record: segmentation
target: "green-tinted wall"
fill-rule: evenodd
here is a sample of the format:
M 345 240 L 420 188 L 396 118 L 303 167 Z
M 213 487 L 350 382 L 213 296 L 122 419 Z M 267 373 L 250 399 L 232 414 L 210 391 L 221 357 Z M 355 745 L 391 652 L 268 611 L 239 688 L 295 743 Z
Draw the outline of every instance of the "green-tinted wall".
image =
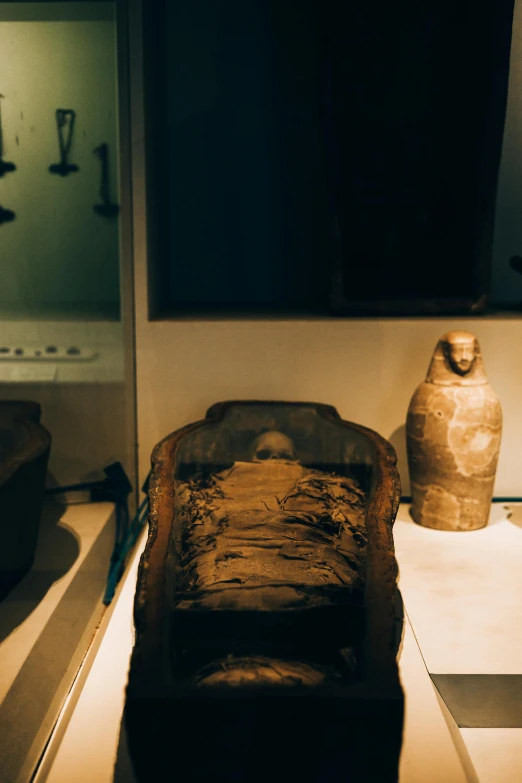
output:
M 92 206 L 100 200 L 101 163 L 92 150 L 103 142 L 109 145 L 110 193 L 113 201 L 118 201 L 116 35 L 113 3 L 0 3 L 0 85 L 4 160 L 14 162 L 17 170 L 0 178 L 0 205 L 16 213 L 16 220 L 0 225 L 0 316 L 39 318 L 67 316 L 74 317 L 117 317 L 119 293 L 119 218 L 108 219 L 95 213 Z M 60 160 L 55 113 L 56 108 L 74 109 L 76 116 L 70 159 L 80 170 L 65 177 L 49 173 L 48 166 Z

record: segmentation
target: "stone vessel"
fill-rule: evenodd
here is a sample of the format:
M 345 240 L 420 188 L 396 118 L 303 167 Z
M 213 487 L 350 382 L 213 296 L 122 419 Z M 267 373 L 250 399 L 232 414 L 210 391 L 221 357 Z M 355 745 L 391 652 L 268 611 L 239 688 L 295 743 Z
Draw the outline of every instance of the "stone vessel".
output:
M 434 352 L 425 381 L 420 384 L 414 393 L 409 406 L 406 425 L 408 458 L 412 498 L 411 515 L 416 522 L 424 526 L 444 530 L 466 531 L 484 527 L 488 521 L 500 445 L 502 416 L 499 400 L 488 383 L 478 342 L 472 333 L 452 330 L 441 337 Z

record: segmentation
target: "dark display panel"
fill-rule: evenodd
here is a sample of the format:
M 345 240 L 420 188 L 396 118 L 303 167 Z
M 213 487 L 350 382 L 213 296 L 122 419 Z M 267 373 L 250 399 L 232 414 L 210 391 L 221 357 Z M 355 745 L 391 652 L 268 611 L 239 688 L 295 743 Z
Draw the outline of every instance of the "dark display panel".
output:
M 190 313 L 314 313 L 319 314 L 471 312 L 484 310 L 488 294 L 496 190 L 506 103 L 513 2 L 488 0 L 477 8 L 465 2 L 376 4 L 284 0 L 280 2 L 183 2 L 170 5 L 158 0 L 145 9 L 146 94 L 149 144 L 148 169 L 152 227 L 151 315 Z

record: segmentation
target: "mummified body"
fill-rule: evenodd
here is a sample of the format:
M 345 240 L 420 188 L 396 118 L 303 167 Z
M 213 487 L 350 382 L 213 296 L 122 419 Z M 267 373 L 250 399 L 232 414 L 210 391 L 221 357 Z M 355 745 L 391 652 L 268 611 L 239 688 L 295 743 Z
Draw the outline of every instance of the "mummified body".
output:
M 202 478 L 176 482 L 176 506 L 182 522 L 181 555 L 182 567 L 176 592 L 175 607 L 178 615 L 184 610 L 197 610 L 201 618 L 208 610 L 225 613 L 238 623 L 238 635 L 251 640 L 246 646 L 247 655 L 236 655 L 234 620 L 227 626 L 232 628 L 225 661 L 211 662 L 194 674 L 194 682 L 207 685 L 256 683 L 279 684 L 316 684 L 332 677 L 343 676 L 339 667 L 294 659 L 292 655 L 272 657 L 277 645 L 269 647 L 269 656 L 258 655 L 262 648 L 250 634 L 247 617 L 252 618 L 250 628 L 259 625 L 259 615 L 275 618 L 274 625 L 263 634 L 267 638 L 280 637 L 280 625 L 301 610 L 315 609 L 317 615 L 339 611 L 341 626 L 347 615 L 363 603 L 366 541 L 363 494 L 352 479 L 323 471 L 305 468 L 295 460 L 291 441 L 280 433 L 267 433 L 253 443 L 253 462 L 236 462 L 228 469 Z M 345 639 L 336 629 L 330 630 L 333 654 L 350 641 L 352 630 L 347 623 Z M 308 634 L 313 633 L 313 622 L 306 620 Z M 349 656 L 345 648 L 343 660 L 346 665 Z

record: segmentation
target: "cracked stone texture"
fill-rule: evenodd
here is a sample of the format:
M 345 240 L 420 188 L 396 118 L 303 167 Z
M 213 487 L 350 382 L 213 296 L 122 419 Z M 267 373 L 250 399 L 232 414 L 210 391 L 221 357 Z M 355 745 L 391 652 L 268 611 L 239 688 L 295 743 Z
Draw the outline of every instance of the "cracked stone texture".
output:
M 439 340 L 425 381 L 418 386 L 410 402 L 406 426 L 412 501 L 411 513 L 414 520 L 424 526 L 446 530 L 470 530 L 484 527 L 488 520 L 500 445 L 502 416 L 498 398 L 487 381 L 478 344 L 473 334 L 462 332 L 450 332 Z

